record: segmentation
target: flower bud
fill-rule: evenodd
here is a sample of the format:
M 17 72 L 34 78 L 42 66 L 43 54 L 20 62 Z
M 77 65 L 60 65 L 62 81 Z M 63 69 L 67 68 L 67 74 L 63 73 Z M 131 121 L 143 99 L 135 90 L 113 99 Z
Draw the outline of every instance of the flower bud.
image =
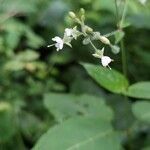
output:
M 88 27 L 87 30 L 87 32 L 93 32 L 93 29 L 90 27 Z
M 80 10 L 81 15 L 85 15 L 85 11 L 82 7 Z
M 83 45 L 86 45 L 90 43 L 90 38 L 88 37 L 86 38 L 82 41 Z
M 85 26 L 85 31 L 89 33 L 93 32 L 93 29 L 91 27 L 87 26 Z
M 72 19 L 75 19 L 76 17 L 75 13 L 71 11 L 70 10 L 69 15 Z
M 85 10 L 82 8 L 81 7 L 79 14 L 80 12 L 81 20 L 82 21 L 84 22 L 85 20 Z
M 100 41 L 105 44 L 108 45 L 110 45 L 110 43 L 109 39 L 104 36 L 100 36 Z
M 118 54 L 120 51 L 120 47 L 119 47 L 116 45 L 110 45 L 111 49 L 114 54 Z
M 92 40 L 99 40 L 101 35 L 100 36 L 100 32 L 93 32 Z

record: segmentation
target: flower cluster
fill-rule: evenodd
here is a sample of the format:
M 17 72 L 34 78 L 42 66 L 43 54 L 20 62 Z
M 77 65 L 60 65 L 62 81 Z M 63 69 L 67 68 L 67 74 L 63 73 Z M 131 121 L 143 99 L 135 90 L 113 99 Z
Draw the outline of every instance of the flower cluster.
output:
M 61 38 L 57 36 L 56 35 L 53 39 L 52 37 L 52 41 L 57 42 L 55 44 L 49 45 L 47 46 L 50 47 L 52 46 L 55 45 L 57 51 L 62 50 L 64 46 L 64 44 L 69 45 L 67 46 L 73 47 L 71 46 L 71 42 L 73 39 L 77 39 L 77 38 L 80 34 L 80 33 L 77 29 L 77 27 L 73 27 L 75 28 L 66 28 L 65 31 L 63 38 Z
M 98 41 L 106 45 L 110 46 L 110 47 L 114 53 L 118 53 L 120 49 L 119 48 L 117 45 L 112 45 L 110 41 L 107 37 L 108 36 L 101 35 L 101 33 L 99 32 L 94 32 L 92 28 L 86 25 L 85 24 L 85 13 L 84 9 L 81 9 L 79 13 L 80 14 L 79 18 L 74 12 L 69 12 L 69 15 L 73 21 L 79 25 L 80 25 L 80 29 L 79 31 L 76 25 L 74 28 L 67 28 L 65 29 L 63 38 L 56 36 L 51 40 L 55 42 L 55 43 L 51 45 L 48 45 L 48 47 L 53 46 L 55 46 L 57 51 L 62 50 L 64 46 L 64 45 L 68 45 L 68 46 L 72 47 L 71 43 L 74 38 L 76 40 L 79 36 L 83 36 L 83 43 L 84 45 L 91 44 L 92 47 L 94 48 L 95 52 L 94 54 L 91 54 L 95 57 L 101 60 L 101 62 L 102 66 L 111 68 L 109 66 L 109 64 L 113 61 L 109 56 L 105 56 L 104 53 L 104 48 L 100 49 L 102 50 L 97 49 L 93 43 L 93 41 Z

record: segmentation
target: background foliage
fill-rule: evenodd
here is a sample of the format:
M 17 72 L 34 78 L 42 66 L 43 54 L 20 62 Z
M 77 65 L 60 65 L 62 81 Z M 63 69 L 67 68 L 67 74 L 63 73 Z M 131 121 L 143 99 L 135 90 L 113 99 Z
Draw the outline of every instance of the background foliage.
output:
M 76 149 L 81 150 L 97 150 L 101 149 L 106 150 L 116 150 L 120 149 L 135 150 L 150 150 L 150 86 L 150 46 L 149 42 L 150 22 L 150 5 L 149 0 L 145 6 L 141 4 L 138 0 L 129 0 L 127 15 L 125 23 L 129 26 L 124 29 L 125 35 L 124 39 L 127 56 L 127 66 L 128 74 L 126 78 L 122 73 L 122 69 L 121 54 L 115 55 L 110 52 L 109 47 L 105 49 L 109 55 L 115 60 L 111 65 L 114 70 L 109 70 L 101 67 L 99 60 L 92 58 L 92 48 L 89 46 L 82 45 L 82 41 L 78 40 L 73 43 L 73 49 L 66 47 L 60 52 L 56 52 L 54 47 L 47 48 L 47 44 L 51 44 L 51 39 L 56 35 L 62 35 L 65 27 L 69 27 L 73 24 L 67 15 L 68 11 L 72 10 L 76 12 L 82 7 L 86 10 L 86 23 L 96 30 L 104 34 L 116 30 L 116 16 L 114 0 L 37 0 L 0 0 L 0 64 L 1 68 L 0 75 L 0 150 L 25 150 L 33 148 L 35 150 L 72 150 Z M 116 41 L 112 37 L 111 41 Z

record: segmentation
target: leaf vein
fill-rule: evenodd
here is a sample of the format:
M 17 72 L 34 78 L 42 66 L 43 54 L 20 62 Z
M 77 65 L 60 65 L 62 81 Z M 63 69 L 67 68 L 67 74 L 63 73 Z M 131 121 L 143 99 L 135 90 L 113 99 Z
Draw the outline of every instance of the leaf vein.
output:
M 73 145 L 65 150 L 73 150 L 77 149 L 82 146 L 88 143 L 92 142 L 97 139 L 100 138 L 101 138 L 111 133 L 112 131 L 113 130 L 108 130 L 110 131 L 99 133 L 101 134 L 97 134 L 96 136 L 88 138 L 87 140 L 83 141 L 80 142 L 75 144 L 76 145 Z

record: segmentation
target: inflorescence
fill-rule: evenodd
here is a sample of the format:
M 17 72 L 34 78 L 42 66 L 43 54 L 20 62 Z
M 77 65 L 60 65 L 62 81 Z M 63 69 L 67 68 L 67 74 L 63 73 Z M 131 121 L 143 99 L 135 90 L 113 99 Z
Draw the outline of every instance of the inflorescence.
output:
M 79 18 L 73 11 L 69 12 L 70 19 L 71 18 L 78 26 L 76 26 L 72 28 L 66 28 L 64 34 L 63 38 L 56 36 L 51 40 L 55 42 L 55 43 L 51 45 L 48 45 L 48 47 L 55 46 L 57 51 L 62 50 L 64 46 L 64 45 L 68 45 L 68 46 L 72 47 L 71 43 L 74 39 L 76 40 L 79 36 L 83 36 L 83 42 L 82 42 L 84 45 L 91 44 L 94 49 L 95 53 L 91 55 L 93 55 L 96 58 L 100 59 L 101 61 L 102 66 L 111 68 L 109 66 L 109 64 L 114 60 L 109 57 L 110 56 L 105 56 L 104 53 L 104 47 L 100 50 L 96 48 L 96 46 L 92 42 L 96 40 L 99 41 L 106 45 L 110 46 L 112 52 L 116 54 L 119 53 L 120 49 L 117 45 L 112 45 L 110 41 L 106 36 L 100 34 L 102 33 L 95 31 L 94 33 L 93 29 L 85 24 L 85 10 L 82 8 L 81 7 L 79 14 L 80 14 Z M 78 30 L 78 27 L 79 26 L 80 26 L 80 30 Z

